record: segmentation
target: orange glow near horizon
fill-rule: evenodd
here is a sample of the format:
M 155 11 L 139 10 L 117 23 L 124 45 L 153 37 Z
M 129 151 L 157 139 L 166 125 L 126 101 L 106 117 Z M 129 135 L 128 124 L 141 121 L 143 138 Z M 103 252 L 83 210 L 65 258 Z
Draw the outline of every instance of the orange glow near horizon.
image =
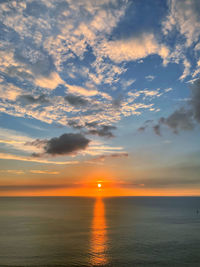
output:
M 64 188 L 60 189 L 42 190 L 29 190 L 9 191 L 5 191 L 0 193 L 0 197 L 31 196 L 36 196 L 34 197 L 45 196 L 58 196 L 62 197 L 66 196 L 83 197 L 95 197 L 100 196 L 105 197 L 109 197 L 132 196 L 200 196 L 200 190 L 195 188 L 188 189 L 182 188 L 184 189 L 175 189 L 177 188 L 172 189 L 164 188 L 160 189 L 160 188 L 156 189 L 152 188 L 125 188 L 118 186 L 115 187 L 107 186 L 99 189 L 95 183 L 95 186 L 86 186 L 88 185 L 78 187 Z
M 54 179 L 42 179 L 43 176 L 38 175 L 36 179 L 32 179 L 28 180 L 27 177 L 23 177 L 14 183 L 12 179 L 5 179 L 1 182 L 1 186 L 5 188 L 0 192 L 0 196 L 62 196 L 95 197 L 99 196 L 104 197 L 133 196 L 200 196 L 200 189 L 193 187 L 190 188 L 186 187 L 179 188 L 165 187 L 160 187 L 150 188 L 142 182 L 142 177 L 141 179 L 141 183 L 136 182 L 134 183 L 134 179 L 139 180 L 137 172 L 134 175 L 133 179 L 127 180 L 119 177 L 130 177 L 126 169 L 122 175 L 118 169 L 114 170 L 110 167 L 106 166 L 93 166 L 88 167 L 88 165 L 82 165 L 80 166 L 72 166 L 74 178 L 69 179 L 65 176 L 59 177 L 59 175 Z M 101 187 L 97 185 L 101 183 Z M 75 175 L 77 172 L 77 178 Z
M 105 218 L 104 205 L 103 201 L 101 197 L 97 197 L 94 207 L 93 219 L 92 223 L 91 244 L 91 264 L 95 266 L 98 265 L 104 265 L 108 263 L 108 259 L 106 258 L 107 240 L 107 236 L 106 223 Z
M 61 188 L 53 188 L 53 183 L 50 183 L 46 184 L 47 188 L 50 184 L 52 187 L 51 189 L 45 189 L 45 185 L 41 183 L 42 184 L 37 184 L 38 188 L 41 185 L 40 189 L 31 190 L 31 186 L 34 186 L 34 183 L 29 183 L 30 189 L 10 191 L 1 191 L 0 196 L 60 196 L 97 197 L 99 196 L 104 197 L 130 196 L 200 196 L 200 190 L 196 188 L 148 188 L 143 184 L 134 188 L 128 186 L 125 182 L 113 179 L 89 179 L 90 178 L 82 180 L 76 182 L 72 182 L 65 185 L 62 180 L 60 180 Z M 25 186 L 26 187 L 25 181 L 17 184 L 18 188 Z

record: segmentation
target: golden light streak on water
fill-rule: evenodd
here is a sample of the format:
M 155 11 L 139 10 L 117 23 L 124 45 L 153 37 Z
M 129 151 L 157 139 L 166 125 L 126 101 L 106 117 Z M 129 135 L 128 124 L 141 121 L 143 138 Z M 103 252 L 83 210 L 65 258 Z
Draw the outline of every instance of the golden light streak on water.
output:
M 103 265 L 108 263 L 107 253 L 107 233 L 105 217 L 104 204 L 104 203 L 101 197 L 97 197 L 94 207 L 94 212 L 92 224 L 91 246 L 91 264 L 94 265 Z

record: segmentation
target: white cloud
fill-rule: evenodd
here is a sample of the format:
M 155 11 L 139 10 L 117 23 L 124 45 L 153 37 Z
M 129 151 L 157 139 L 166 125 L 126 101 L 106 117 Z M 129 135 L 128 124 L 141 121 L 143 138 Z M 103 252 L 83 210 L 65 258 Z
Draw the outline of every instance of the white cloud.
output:
M 174 90 L 170 87 L 171 88 L 167 88 L 164 90 L 166 93 L 171 91 Z
M 151 75 L 149 75 L 144 78 L 149 81 L 153 81 L 155 78 L 155 76 Z
M 126 89 L 133 84 L 136 80 L 137 79 L 131 79 L 127 80 L 121 80 L 121 82 L 123 89 Z
M 155 90 L 151 90 L 145 89 L 146 90 L 141 90 L 140 93 L 145 95 L 145 97 L 158 97 L 162 95 L 163 94 L 159 92 L 159 89 Z

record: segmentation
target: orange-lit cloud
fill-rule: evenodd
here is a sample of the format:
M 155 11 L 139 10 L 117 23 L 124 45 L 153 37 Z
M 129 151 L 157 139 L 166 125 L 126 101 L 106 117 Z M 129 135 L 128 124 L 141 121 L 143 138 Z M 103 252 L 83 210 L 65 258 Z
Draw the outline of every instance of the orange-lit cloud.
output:
M 54 73 L 51 73 L 49 77 L 40 76 L 35 79 L 35 84 L 38 86 L 52 90 L 56 88 L 59 84 L 64 84 L 64 82 L 60 77 L 57 72 L 52 72 Z
M 105 42 L 102 47 L 102 51 L 107 55 L 114 61 L 116 62 L 127 61 L 136 60 L 147 57 L 148 55 L 155 54 L 159 54 L 165 61 L 169 53 L 169 51 L 167 47 L 163 45 L 160 45 L 156 40 L 153 34 L 144 34 L 139 37 L 133 38 L 132 39 L 115 41 Z

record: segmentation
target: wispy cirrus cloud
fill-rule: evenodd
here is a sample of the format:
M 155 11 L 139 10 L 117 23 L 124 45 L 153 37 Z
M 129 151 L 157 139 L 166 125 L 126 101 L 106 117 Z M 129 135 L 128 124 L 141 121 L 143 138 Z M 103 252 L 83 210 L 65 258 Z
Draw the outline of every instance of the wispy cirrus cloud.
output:
M 7 174 L 6 173 L 8 174 L 21 175 L 25 173 L 23 170 L 18 170 L 10 169 L 12 170 L 7 169 L 5 170 L 0 170 L 0 174 L 1 173 Z
M 34 162 L 44 164 L 65 165 L 72 164 L 76 164 L 79 162 L 77 161 L 54 161 L 43 159 L 38 158 L 29 156 L 23 156 L 17 155 L 6 153 L 0 153 L 0 159 L 7 160 L 12 160 L 28 162 Z
M 126 158 L 128 157 L 128 153 L 124 152 L 120 152 L 116 153 L 117 152 L 110 154 L 101 155 L 93 159 L 93 161 L 98 161 L 96 162 L 101 161 L 105 161 L 107 159 L 113 159 Z
M 56 175 L 60 173 L 61 172 L 55 171 L 41 170 L 30 170 L 30 173 L 35 174 L 43 174 Z

